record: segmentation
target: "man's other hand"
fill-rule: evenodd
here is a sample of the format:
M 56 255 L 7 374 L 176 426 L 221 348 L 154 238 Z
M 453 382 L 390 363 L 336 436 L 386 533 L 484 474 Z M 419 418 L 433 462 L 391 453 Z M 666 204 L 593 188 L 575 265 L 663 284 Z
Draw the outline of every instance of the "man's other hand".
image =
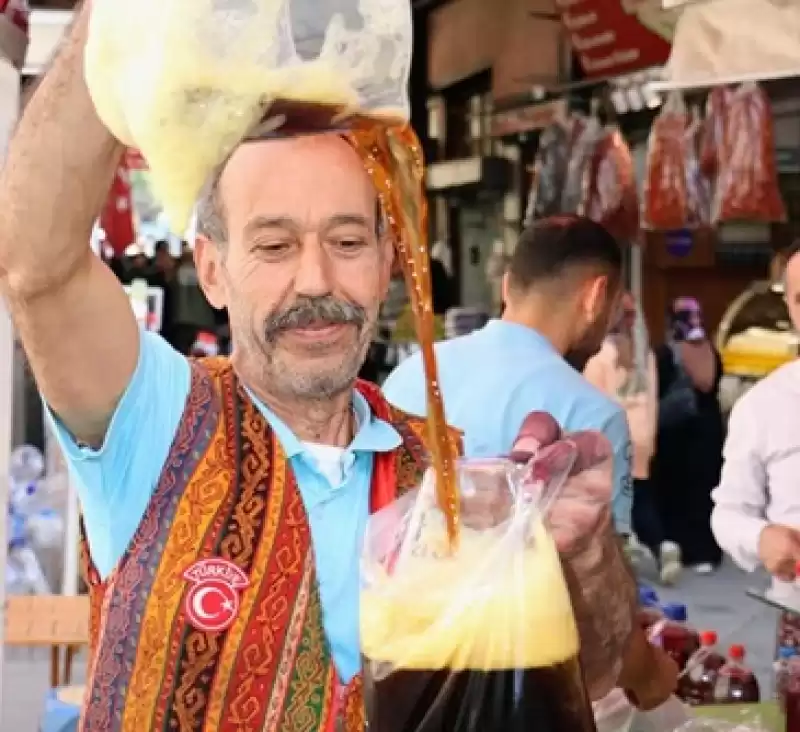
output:
M 762 563 L 769 573 L 780 580 L 789 582 L 795 580 L 797 564 L 800 560 L 800 531 L 784 525 L 772 524 L 763 529 L 759 537 L 758 548 L 758 554 Z

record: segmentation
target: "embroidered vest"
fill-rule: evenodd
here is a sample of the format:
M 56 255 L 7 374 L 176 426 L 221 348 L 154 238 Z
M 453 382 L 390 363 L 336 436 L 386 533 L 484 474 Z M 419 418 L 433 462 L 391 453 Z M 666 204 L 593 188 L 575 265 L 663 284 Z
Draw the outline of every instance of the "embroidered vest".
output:
M 103 582 L 89 563 L 84 541 L 84 558 L 92 604 L 92 639 L 85 705 L 81 726 L 82 732 L 146 732 L 150 730 L 185 732 L 364 732 L 364 716 L 360 675 L 346 688 L 339 684 L 324 630 L 308 519 L 290 464 L 270 427 L 237 380 L 226 358 L 193 362 L 190 396 L 156 489 L 130 547 L 111 576 Z M 375 455 L 370 509 L 377 510 L 419 483 L 427 458 L 424 422 L 391 408 L 374 385 L 359 382 L 357 386 L 377 416 L 391 423 L 403 439 L 397 451 Z

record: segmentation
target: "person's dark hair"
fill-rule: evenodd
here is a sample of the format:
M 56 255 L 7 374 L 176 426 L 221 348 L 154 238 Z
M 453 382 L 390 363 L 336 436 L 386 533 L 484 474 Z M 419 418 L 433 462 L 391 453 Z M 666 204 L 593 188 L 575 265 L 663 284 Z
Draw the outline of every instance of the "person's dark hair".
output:
M 604 274 L 620 276 L 623 268 L 623 254 L 619 243 L 603 226 L 585 217 L 569 215 L 551 217 L 537 221 L 523 230 L 508 266 L 509 282 L 512 289 L 524 291 L 539 283 L 556 281 L 580 268 L 595 268 Z
M 170 250 L 169 246 L 169 242 L 165 240 L 160 240 L 155 243 L 154 250 L 156 254 L 163 252 L 169 254 Z

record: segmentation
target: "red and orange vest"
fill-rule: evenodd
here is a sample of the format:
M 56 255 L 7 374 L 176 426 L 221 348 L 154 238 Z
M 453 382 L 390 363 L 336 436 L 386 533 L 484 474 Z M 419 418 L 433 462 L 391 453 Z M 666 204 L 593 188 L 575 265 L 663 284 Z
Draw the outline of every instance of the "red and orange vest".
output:
M 360 676 L 345 688 L 339 684 L 323 626 L 309 523 L 291 467 L 270 426 L 239 383 L 226 358 L 193 362 L 190 396 L 157 487 L 131 545 L 111 576 L 102 582 L 87 560 L 86 567 L 92 602 L 92 643 L 82 732 L 293 732 L 364 731 L 364 716 Z M 373 385 L 359 382 L 357 386 L 377 416 L 393 425 L 403 440 L 397 451 L 375 455 L 370 506 L 375 511 L 418 484 L 427 462 L 424 422 L 391 408 Z M 247 582 L 236 597 L 238 613 L 226 629 L 202 631 L 187 616 L 193 605 L 186 597 L 198 591 L 198 582 L 184 573 L 203 559 L 217 560 Z M 212 560 L 206 579 L 214 581 Z

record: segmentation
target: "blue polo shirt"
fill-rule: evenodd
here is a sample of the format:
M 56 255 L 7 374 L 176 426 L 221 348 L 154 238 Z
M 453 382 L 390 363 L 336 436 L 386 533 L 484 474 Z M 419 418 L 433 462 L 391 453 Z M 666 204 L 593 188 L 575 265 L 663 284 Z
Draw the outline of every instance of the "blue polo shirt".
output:
M 153 494 L 182 415 L 190 387 L 190 363 L 156 334 L 142 332 L 139 361 L 132 379 L 114 415 L 103 445 L 98 451 L 79 446 L 58 421 L 52 420 L 81 502 L 92 559 L 101 576 L 109 576 L 133 538 Z M 346 683 L 360 670 L 359 609 L 359 562 L 369 509 L 369 499 L 374 453 L 394 450 L 402 441 L 393 427 L 373 415 L 365 399 L 355 392 L 354 405 L 358 430 L 342 458 L 342 480 L 333 485 L 320 468 L 312 452 L 258 399 L 253 400 L 276 433 L 291 463 L 310 523 L 326 633 L 340 677 Z
M 501 320 L 492 320 L 483 328 L 468 335 L 436 344 L 436 352 L 439 378 L 448 423 L 464 431 L 464 449 L 466 457 L 484 457 L 508 454 L 526 416 L 534 410 L 549 412 L 566 431 L 599 430 L 607 436 L 614 448 L 614 477 L 613 510 L 615 526 L 619 533 L 629 534 L 632 491 L 630 472 L 630 437 L 626 417 L 621 407 L 593 386 L 568 364 L 547 339 L 531 328 Z M 409 413 L 423 415 L 426 410 L 426 398 L 421 357 L 415 354 L 402 362 L 387 379 L 383 388 L 387 400 Z

